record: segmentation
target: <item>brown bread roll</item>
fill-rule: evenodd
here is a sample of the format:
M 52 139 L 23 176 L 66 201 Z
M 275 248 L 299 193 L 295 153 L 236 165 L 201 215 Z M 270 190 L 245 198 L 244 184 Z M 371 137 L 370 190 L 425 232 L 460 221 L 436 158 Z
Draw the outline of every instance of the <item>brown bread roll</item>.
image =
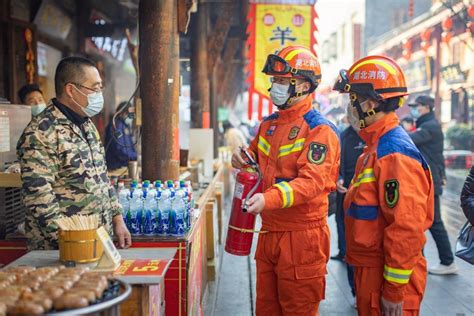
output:
M 7 307 L 6 304 L 2 303 L 0 303 L 0 316 L 6 316 L 7 311 Z
M 75 309 L 85 307 L 89 305 L 88 300 L 84 297 L 78 296 L 80 295 L 70 294 L 65 294 L 61 296 L 54 300 L 54 307 L 56 310 Z
M 39 291 L 38 291 L 35 293 L 42 294 L 54 300 L 64 294 L 64 289 L 56 287 L 46 287 L 42 286 Z
M 74 282 L 66 279 L 51 279 L 41 284 L 41 288 L 48 288 L 53 287 L 60 288 L 64 290 L 68 290 L 73 287 Z
M 10 273 L 14 274 L 18 274 L 23 275 L 21 274 L 26 274 L 36 269 L 34 268 L 36 267 L 28 266 L 18 266 L 14 267 L 9 267 L 2 270 L 2 272 Z
M 70 281 L 74 283 L 80 280 L 80 276 L 76 274 L 65 275 L 61 274 L 62 275 L 58 274 L 57 275 L 50 279 L 51 280 L 62 280 L 62 281 L 66 280 Z
M 43 307 L 42 306 L 29 301 L 19 301 L 13 306 L 9 308 L 8 309 L 8 314 L 11 315 L 40 315 L 45 313 L 45 311 Z
M 76 289 L 78 288 L 73 288 L 67 293 L 69 293 L 83 297 L 85 297 L 88 301 L 90 303 L 94 302 L 96 299 L 96 294 L 94 290 L 82 288 Z

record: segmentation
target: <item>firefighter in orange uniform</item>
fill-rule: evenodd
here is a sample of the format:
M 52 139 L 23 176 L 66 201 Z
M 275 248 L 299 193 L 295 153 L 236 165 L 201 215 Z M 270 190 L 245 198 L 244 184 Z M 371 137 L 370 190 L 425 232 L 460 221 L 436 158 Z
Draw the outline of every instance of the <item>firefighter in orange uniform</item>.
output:
M 407 134 L 399 124 L 399 120 L 394 111 L 403 104 L 403 97 L 408 94 L 402 69 L 392 60 L 382 56 L 368 56 L 356 62 L 348 71 L 342 70 L 334 89 L 350 95 L 350 103 L 348 107 L 348 116 L 352 126 L 358 130 L 359 136 L 368 144 L 357 162 L 355 175 L 344 200 L 347 248 L 346 261 L 355 267 L 355 280 L 358 315 L 418 315 L 426 284 L 426 261 L 422 253 L 425 242 L 424 232 L 431 226 L 433 219 L 434 192 L 429 168 L 425 160 Z
M 269 91 L 273 102 L 280 110 L 264 119 L 259 128 L 258 136 L 251 142 L 249 150 L 256 159 L 263 173 L 263 193 L 255 194 L 249 201 L 249 212 L 262 215 L 262 231 L 268 232 L 260 234 L 255 257 L 257 266 L 257 291 L 256 314 L 268 316 L 289 315 L 316 315 L 320 301 L 324 299 L 326 267 L 329 256 L 329 231 L 326 219 L 328 214 L 328 194 L 335 189 L 339 166 L 340 150 L 336 127 L 313 108 L 311 94 L 320 82 L 321 74 L 318 60 L 310 50 L 300 46 L 290 46 L 283 49 L 276 55 L 269 55 L 263 71 L 267 75 L 272 76 L 272 85 Z M 234 153 L 232 163 L 235 168 L 242 168 L 246 164 L 239 153 Z

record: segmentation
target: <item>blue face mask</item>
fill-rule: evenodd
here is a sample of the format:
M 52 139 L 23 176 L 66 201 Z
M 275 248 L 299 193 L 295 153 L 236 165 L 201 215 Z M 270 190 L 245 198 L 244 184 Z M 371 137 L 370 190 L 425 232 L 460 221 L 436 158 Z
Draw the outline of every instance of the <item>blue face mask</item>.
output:
M 46 104 L 44 103 L 39 103 L 41 104 L 33 105 L 31 106 L 32 116 L 36 116 L 40 114 L 46 107 Z
M 411 107 L 410 110 L 412 117 L 416 118 L 417 119 L 421 116 L 417 107 Z
M 97 92 L 90 94 L 87 95 L 81 91 L 74 85 L 75 88 L 83 95 L 87 97 L 88 101 L 87 107 L 83 108 L 81 107 L 83 111 L 88 117 L 92 117 L 96 115 L 102 111 L 104 103 L 104 100 L 102 92 Z M 80 106 L 74 99 L 72 99 L 76 104 Z
M 273 83 L 270 90 L 270 97 L 272 101 L 277 107 L 280 106 L 284 105 L 288 100 L 290 96 L 289 91 L 289 85 L 286 85 L 277 83 Z

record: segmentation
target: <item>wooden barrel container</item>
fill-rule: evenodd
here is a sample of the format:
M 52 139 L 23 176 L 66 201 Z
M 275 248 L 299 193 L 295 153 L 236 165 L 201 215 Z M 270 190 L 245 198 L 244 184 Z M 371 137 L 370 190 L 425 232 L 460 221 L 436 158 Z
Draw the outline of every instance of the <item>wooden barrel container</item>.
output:
M 71 261 L 78 263 L 91 263 L 99 260 L 103 252 L 103 248 L 101 243 L 96 234 L 96 229 L 92 229 L 88 230 L 75 230 L 67 231 L 59 230 L 59 249 L 60 261 L 64 262 Z

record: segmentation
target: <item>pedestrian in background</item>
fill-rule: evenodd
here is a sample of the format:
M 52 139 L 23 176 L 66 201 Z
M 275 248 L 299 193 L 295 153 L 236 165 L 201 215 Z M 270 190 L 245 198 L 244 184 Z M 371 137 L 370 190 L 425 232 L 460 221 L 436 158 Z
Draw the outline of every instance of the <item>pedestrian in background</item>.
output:
M 339 251 L 336 255 L 331 257 L 331 259 L 336 260 L 345 261 L 346 247 L 344 217 L 344 209 L 343 204 L 345 195 L 353 177 L 354 176 L 357 160 L 362 153 L 365 146 L 364 142 L 351 125 L 342 132 L 340 139 L 341 143 L 341 155 L 339 177 L 337 184 L 336 220 L 338 240 L 338 247 Z M 355 296 L 355 292 L 353 271 L 353 267 L 347 265 L 348 280 L 353 296 Z
M 42 112 L 46 108 L 46 104 L 43 93 L 37 84 L 25 84 L 18 92 L 18 96 L 22 104 L 28 105 L 31 107 L 32 117 L 36 116 Z
M 444 143 L 444 137 L 441 126 L 435 117 L 434 108 L 434 99 L 427 95 L 421 95 L 416 98 L 414 103 L 409 104 L 412 116 L 416 119 L 416 131 L 409 134 L 411 138 L 424 157 L 427 161 L 432 174 L 434 185 L 434 220 L 430 230 L 437 247 L 440 261 L 438 265 L 432 266 L 428 269 L 429 273 L 440 275 L 457 273 L 458 269 L 454 261 L 454 256 L 447 232 L 442 221 L 441 212 L 440 197 L 443 191 L 443 186 L 446 180 L 444 159 L 443 155 Z
M 410 133 L 416 131 L 416 129 L 415 120 L 411 117 L 406 117 L 401 120 L 401 125 L 405 130 L 406 131 Z
M 110 121 L 106 129 L 105 145 L 107 167 L 109 171 L 120 169 L 128 166 L 129 161 L 137 161 L 137 154 L 134 142 L 132 129 L 133 117 L 128 111 L 128 102 L 121 102 L 117 108 L 116 113 L 120 113 L 116 116 L 115 125 L 114 127 L 113 121 Z
M 471 225 L 474 225 L 474 164 L 470 170 L 468 177 L 467 177 L 462 190 L 460 199 L 461 201 L 461 206 L 464 213 Z
M 224 134 L 225 143 L 231 152 L 234 152 L 243 146 L 247 146 L 247 143 L 245 138 L 244 135 L 240 129 L 234 127 L 229 121 L 225 121 L 223 124 Z

